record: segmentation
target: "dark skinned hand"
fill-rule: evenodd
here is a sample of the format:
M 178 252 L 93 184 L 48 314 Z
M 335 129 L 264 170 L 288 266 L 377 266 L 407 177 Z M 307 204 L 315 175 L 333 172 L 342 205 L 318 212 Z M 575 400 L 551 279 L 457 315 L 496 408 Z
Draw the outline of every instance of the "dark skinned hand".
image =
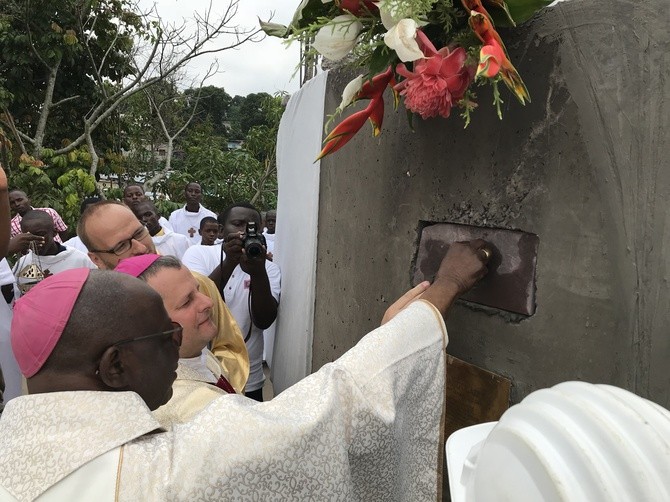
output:
M 34 235 L 30 233 L 20 233 L 11 238 L 9 243 L 9 247 L 8 254 L 14 254 L 18 253 L 25 254 L 28 252 L 31 242 L 35 241 L 39 249 L 44 243 L 44 237 Z
M 230 260 L 234 265 L 239 264 L 243 271 L 253 277 L 257 274 L 265 272 L 266 249 L 263 246 L 263 254 L 252 258 L 247 256 L 244 250 L 243 243 L 243 239 L 244 233 L 236 232 L 227 235 L 224 240 L 224 252 L 226 255 L 226 261 Z

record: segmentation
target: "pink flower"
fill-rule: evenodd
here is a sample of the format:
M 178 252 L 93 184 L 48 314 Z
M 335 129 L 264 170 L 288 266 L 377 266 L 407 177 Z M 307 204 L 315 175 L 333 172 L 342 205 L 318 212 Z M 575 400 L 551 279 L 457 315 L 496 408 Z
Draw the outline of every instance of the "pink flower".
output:
M 396 69 L 397 73 L 406 78 L 394 87 L 403 96 L 406 108 L 415 113 L 420 114 L 423 119 L 439 115 L 445 118 L 449 117 L 452 106 L 462 99 L 467 89 L 473 80 L 475 72 L 474 66 L 465 66 L 466 54 L 465 50 L 460 47 L 450 51 L 446 46 L 438 51 L 422 31 L 417 30 L 417 41 L 426 58 L 415 61 L 413 65 L 413 71 L 409 71 L 404 64 L 399 64 Z

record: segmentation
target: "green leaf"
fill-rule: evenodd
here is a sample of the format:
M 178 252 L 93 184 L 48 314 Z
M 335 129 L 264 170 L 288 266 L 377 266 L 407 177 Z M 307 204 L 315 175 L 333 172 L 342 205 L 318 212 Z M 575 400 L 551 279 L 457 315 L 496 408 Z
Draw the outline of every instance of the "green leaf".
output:
M 288 27 L 277 23 L 265 22 L 258 18 L 260 27 L 267 35 L 281 38 L 285 38 L 288 34 Z
M 303 28 L 308 26 L 312 22 L 319 17 L 327 15 L 333 3 L 324 4 L 321 0 L 302 0 L 295 13 L 290 25 L 293 28 Z

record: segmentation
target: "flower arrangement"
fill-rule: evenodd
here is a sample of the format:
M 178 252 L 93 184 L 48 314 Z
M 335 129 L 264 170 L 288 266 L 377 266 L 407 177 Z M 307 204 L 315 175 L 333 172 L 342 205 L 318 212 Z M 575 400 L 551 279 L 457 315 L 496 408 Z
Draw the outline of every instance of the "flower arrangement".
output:
M 530 96 L 520 76 L 510 60 L 496 26 L 513 26 L 528 19 L 536 11 L 549 4 L 553 0 L 379 0 L 302 0 L 289 27 L 263 21 L 260 26 L 267 34 L 293 40 L 311 40 L 311 48 L 303 57 L 313 57 L 315 52 L 332 61 L 341 61 L 366 70 L 346 86 L 336 115 L 357 101 L 370 100 L 366 107 L 343 120 L 326 136 L 319 159 L 341 148 L 370 120 L 375 136 L 380 135 L 384 112 L 383 94 L 387 87 L 392 87 L 396 108 L 401 98 L 407 110 L 424 118 L 440 116 L 448 119 L 453 108 L 458 107 L 467 127 L 473 110 L 477 106 L 473 83 L 493 85 L 494 103 L 498 116 L 502 118 L 499 84 L 503 82 L 522 104 L 530 100 Z

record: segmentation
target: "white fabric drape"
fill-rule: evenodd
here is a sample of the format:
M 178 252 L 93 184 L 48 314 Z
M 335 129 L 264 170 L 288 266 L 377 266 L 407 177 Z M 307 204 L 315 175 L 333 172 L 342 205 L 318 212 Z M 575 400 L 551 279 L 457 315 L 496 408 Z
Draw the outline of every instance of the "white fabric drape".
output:
M 324 112 L 324 104 L 327 76 L 325 72 L 312 79 L 290 98 L 280 124 L 277 147 L 278 183 L 278 216 L 275 246 L 278 264 L 282 273 L 282 289 L 273 355 L 272 378 L 275 393 L 281 392 L 311 373 L 318 221 L 320 162 L 313 162 L 321 148 Z

